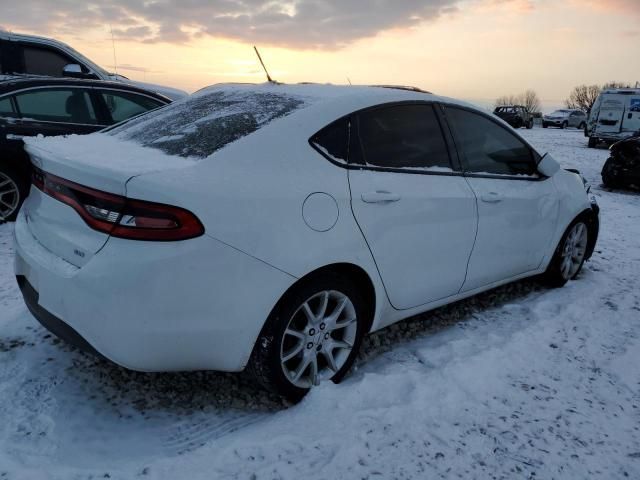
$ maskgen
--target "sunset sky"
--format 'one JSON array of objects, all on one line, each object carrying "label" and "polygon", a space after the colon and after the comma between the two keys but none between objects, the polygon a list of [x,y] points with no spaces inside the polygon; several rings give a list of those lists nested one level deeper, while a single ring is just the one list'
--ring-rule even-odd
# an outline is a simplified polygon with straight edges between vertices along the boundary
[{"label": "sunset sky", "polygon": [[257,43],[273,78],[283,82],[307,81],[364,84],[410,84],[444,95],[462,98],[487,106],[499,95],[518,93],[530,87],[538,92],[545,111],[561,105],[573,86],[615,80],[635,83],[640,77],[640,0],[266,0],[117,0],[98,2],[87,0],[0,0],[0,26],[8,30],[51,36],[64,41],[110,71],[114,64],[110,30],[114,33],[118,72],[130,78],[175,86],[190,91],[218,82],[264,82],[264,77],[251,46]]}]

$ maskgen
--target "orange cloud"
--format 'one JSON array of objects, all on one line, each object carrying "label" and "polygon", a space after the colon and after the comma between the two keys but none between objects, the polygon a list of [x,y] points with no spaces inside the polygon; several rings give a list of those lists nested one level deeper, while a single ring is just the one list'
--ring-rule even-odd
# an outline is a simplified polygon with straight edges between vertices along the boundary
[{"label": "orange cloud", "polygon": [[533,0],[487,0],[481,3],[481,8],[493,9],[494,8],[505,8],[512,12],[519,13],[525,13],[534,10],[535,6]]},{"label": "orange cloud", "polygon": [[575,5],[580,7],[589,6],[600,11],[611,12],[620,12],[640,15],[640,0],[571,0]]}]

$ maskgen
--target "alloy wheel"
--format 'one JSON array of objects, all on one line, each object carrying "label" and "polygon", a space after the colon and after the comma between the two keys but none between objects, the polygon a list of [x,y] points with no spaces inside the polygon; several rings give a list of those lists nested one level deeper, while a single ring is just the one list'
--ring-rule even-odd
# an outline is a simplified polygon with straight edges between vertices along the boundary
[{"label": "alloy wheel", "polygon": [[300,388],[309,388],[323,380],[331,379],[346,363],[357,338],[358,322],[355,308],[349,297],[335,290],[327,290],[315,294],[304,302],[295,312],[290,319],[284,332],[280,348],[280,363],[285,376],[291,383]]},{"label": "alloy wheel", "polygon": [[4,220],[12,216],[20,203],[20,192],[17,184],[12,178],[0,171],[0,220]]},{"label": "alloy wheel", "polygon": [[574,225],[567,236],[563,247],[560,266],[560,271],[564,279],[569,280],[573,278],[578,272],[584,260],[586,254],[588,238],[588,231],[587,227],[584,223],[580,222]]}]

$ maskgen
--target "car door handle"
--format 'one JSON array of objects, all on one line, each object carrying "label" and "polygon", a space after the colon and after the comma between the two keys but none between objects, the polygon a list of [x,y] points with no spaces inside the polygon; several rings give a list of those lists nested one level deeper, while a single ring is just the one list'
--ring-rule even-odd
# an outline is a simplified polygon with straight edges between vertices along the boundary
[{"label": "car door handle", "polygon": [[399,194],[394,193],[386,191],[376,191],[374,192],[363,193],[361,196],[363,202],[368,203],[386,203],[399,201],[401,197]]},{"label": "car door handle", "polygon": [[490,203],[497,203],[502,201],[504,197],[500,194],[496,192],[489,192],[481,195],[481,199],[483,202]]}]

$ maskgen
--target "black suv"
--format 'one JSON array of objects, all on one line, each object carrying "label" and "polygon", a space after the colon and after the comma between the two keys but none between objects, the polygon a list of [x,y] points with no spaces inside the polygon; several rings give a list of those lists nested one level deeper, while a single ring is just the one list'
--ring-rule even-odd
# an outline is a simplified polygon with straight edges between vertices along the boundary
[{"label": "black suv", "polygon": [[121,83],[87,80],[59,79],[44,77],[4,77],[0,82],[0,221],[14,219],[20,206],[27,195],[30,186],[31,166],[28,156],[24,150],[23,137],[40,135],[49,136],[72,134],[88,134],[170,103],[169,99],[159,94]]},{"label": "black suv", "polygon": [[526,107],[519,105],[507,105],[495,107],[494,114],[502,119],[514,128],[526,127],[528,129],[533,129],[534,122],[532,114],[528,111]]}]

